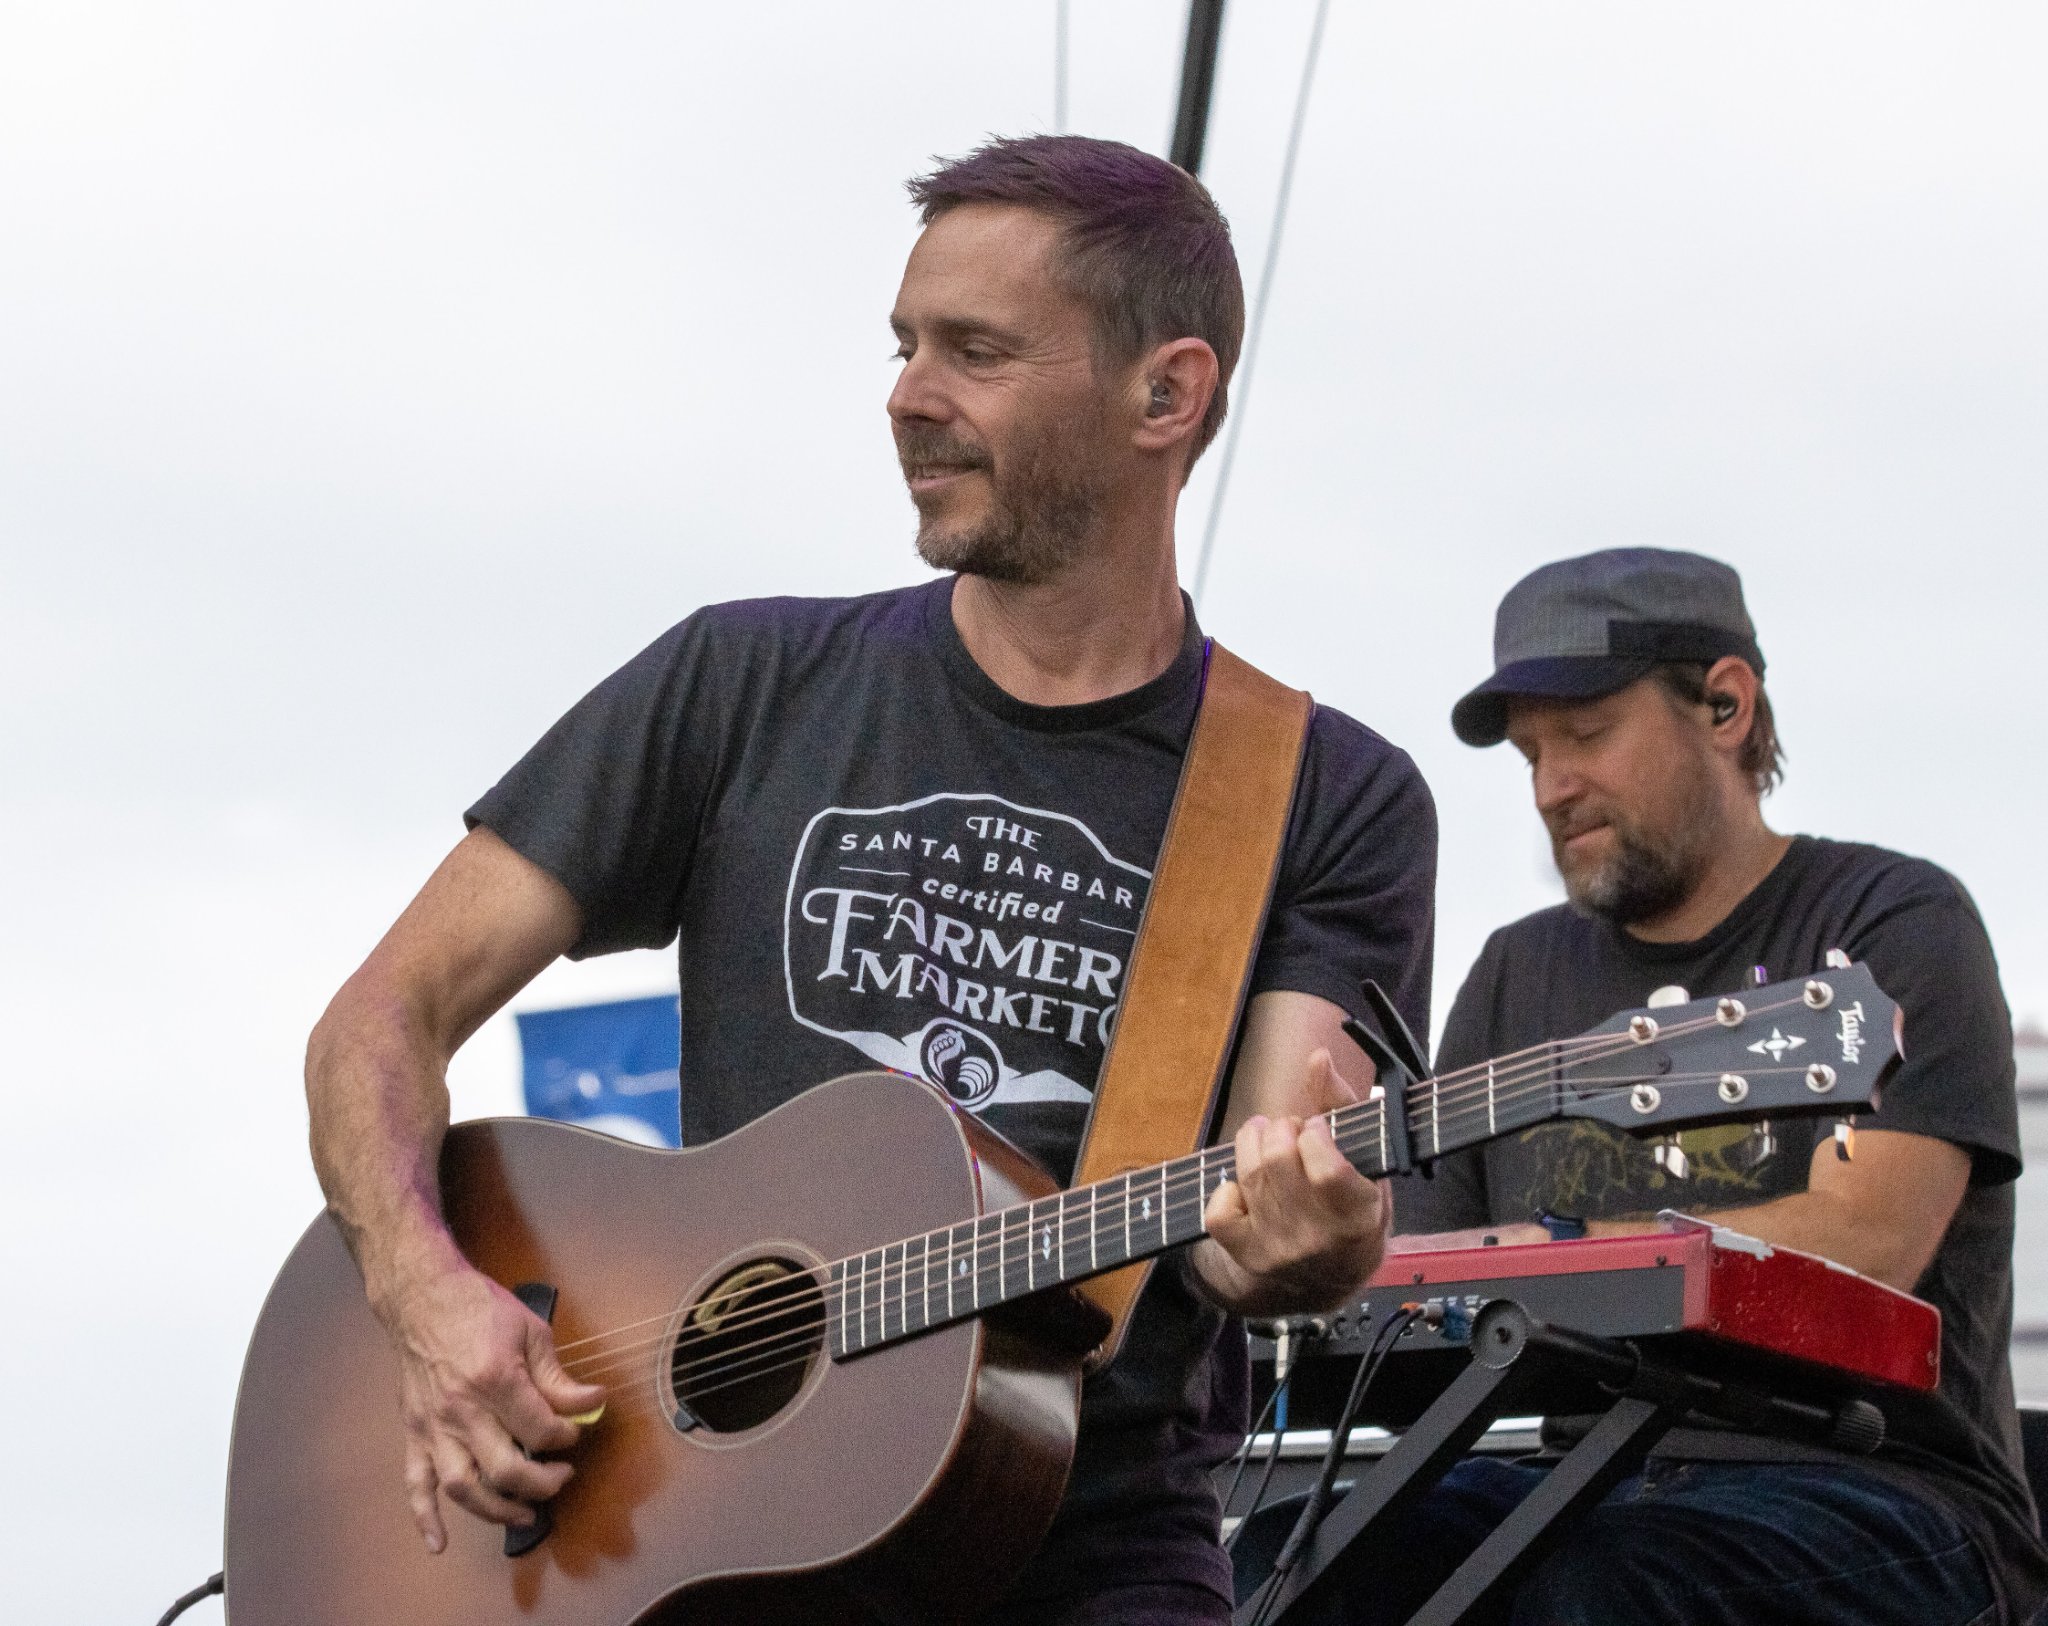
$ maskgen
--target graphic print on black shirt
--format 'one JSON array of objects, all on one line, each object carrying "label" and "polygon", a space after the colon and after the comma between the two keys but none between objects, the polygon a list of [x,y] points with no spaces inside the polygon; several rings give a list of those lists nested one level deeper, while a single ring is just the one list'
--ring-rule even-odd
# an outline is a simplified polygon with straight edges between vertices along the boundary
[{"label": "graphic print on black shirt", "polygon": [[966,1108],[1046,1100],[1087,1102],[1114,1022],[1124,968],[1149,886],[1150,872],[1111,853],[1088,826],[1065,814],[1021,807],[997,796],[939,793],[889,808],[827,808],[809,820],[792,865],[784,926],[784,969],[791,1014],[805,1028],[842,1040],[881,1066],[924,1077]]}]

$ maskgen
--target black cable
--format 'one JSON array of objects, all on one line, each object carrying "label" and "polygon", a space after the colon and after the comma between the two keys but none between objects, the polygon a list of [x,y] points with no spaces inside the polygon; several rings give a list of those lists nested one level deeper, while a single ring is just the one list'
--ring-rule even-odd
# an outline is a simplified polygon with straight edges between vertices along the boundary
[{"label": "black cable", "polygon": [[1253,1626],[1263,1626],[1283,1590],[1287,1578],[1326,1513],[1353,1426],[1371,1382],[1403,1333],[1426,1313],[1421,1305],[1408,1305],[1389,1315],[1374,1335],[1361,1359],[1325,1456],[1322,1469],[1264,1584],[1264,1596],[1253,1616]]},{"label": "black cable", "polygon": [[217,1572],[203,1584],[180,1597],[160,1619],[157,1626],[168,1626],[191,1607],[206,1597],[224,1593],[224,1572]]},{"label": "black cable", "polygon": [[[1273,1431],[1271,1444],[1267,1453],[1263,1470],[1250,1503],[1235,1529],[1222,1543],[1226,1552],[1233,1549],[1237,1538],[1247,1526],[1252,1516],[1259,1510],[1270,1487],[1282,1451],[1283,1431],[1276,1425]],[[1275,1389],[1276,1400],[1292,1380],[1291,1371],[1288,1378]]]},{"label": "black cable", "polygon": [[[1291,1369],[1287,1378],[1277,1385],[1268,1398],[1258,1417],[1253,1423],[1235,1457],[1233,1473],[1221,1505],[1222,1515],[1227,1516],[1249,1462],[1250,1456],[1257,1434],[1275,1413],[1279,1399],[1291,1381],[1292,1375]],[[1231,1543],[1227,1539],[1224,1544],[1227,1548]]]}]

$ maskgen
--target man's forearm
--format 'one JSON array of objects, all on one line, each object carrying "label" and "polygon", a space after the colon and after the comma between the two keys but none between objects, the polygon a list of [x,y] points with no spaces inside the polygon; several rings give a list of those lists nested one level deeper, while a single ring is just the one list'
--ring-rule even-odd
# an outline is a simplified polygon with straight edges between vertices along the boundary
[{"label": "man's forearm", "polygon": [[[1860,1217],[1845,1201],[1826,1193],[1806,1189],[1745,1207],[1692,1212],[1692,1217],[1780,1246],[1824,1257],[1868,1277],[1909,1292],[1928,1263],[1918,1238],[1900,1234],[1895,1227]],[[1635,1219],[1596,1220],[1588,1224],[1588,1233],[1595,1236],[1640,1234],[1662,1229],[1654,1216]]]},{"label": "man's forearm", "polygon": [[306,1074],[313,1159],[328,1201],[361,1270],[370,1299],[389,1323],[393,1297],[409,1283],[462,1266],[462,1258],[442,1220],[436,1173],[449,1116],[445,1069],[455,1050],[528,981],[576,940],[581,914],[565,887],[480,827],[458,844],[362,966],[338,992],[309,1040]]},{"label": "man's forearm", "polygon": [[[1691,1217],[1754,1237],[1764,1242],[1824,1257],[1886,1284],[1909,1292],[1924,1271],[1930,1255],[1924,1237],[1862,1214],[1839,1195],[1806,1190],[1736,1209],[1685,1210]],[[1504,1246],[1542,1244],[1552,1239],[1541,1225],[1510,1222],[1452,1232],[1407,1233],[1393,1239],[1389,1252],[1402,1253],[1500,1244]],[[1587,1220],[1587,1236],[1616,1237],[1657,1233],[1665,1227],[1654,1214],[1643,1214]]]},{"label": "man's forearm", "polygon": [[447,1267],[460,1257],[442,1219],[436,1167],[449,1116],[444,1054],[403,1002],[352,983],[338,995],[309,1040],[306,1075],[313,1159],[324,1193],[363,1275],[368,1295],[381,1314],[403,1282],[418,1273]]}]

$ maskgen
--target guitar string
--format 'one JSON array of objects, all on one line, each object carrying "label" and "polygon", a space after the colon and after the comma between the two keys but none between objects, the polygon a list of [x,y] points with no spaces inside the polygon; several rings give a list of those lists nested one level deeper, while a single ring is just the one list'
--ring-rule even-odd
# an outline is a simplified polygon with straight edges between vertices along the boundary
[{"label": "guitar string", "polygon": [[[1013,1296],[1001,1291],[1002,1278],[1012,1269],[1033,1283],[1038,1265],[1027,1255],[1050,1253],[1049,1222],[1041,1217],[1035,1225],[1007,1223],[1011,1210],[997,1230],[945,1243],[928,1259],[902,1248],[893,1263],[876,1262],[874,1288],[860,1289],[842,1280],[821,1285],[814,1276],[805,1289],[768,1298],[754,1311],[676,1340],[675,1351],[731,1337],[739,1332],[816,1313],[826,1294],[836,1289],[844,1300],[857,1290],[863,1297],[856,1323],[865,1332],[869,1315],[884,1338],[893,1315],[900,1332],[908,1328],[908,1306],[918,1305],[921,1331],[944,1283],[967,1294],[971,1313],[987,1307],[980,1296],[994,1278],[998,1289],[991,1303]],[[1213,1189],[1209,1181],[1231,1178],[1234,1163],[1230,1148],[1211,1148],[1198,1165],[1161,1184],[1159,1220],[1143,1219],[1147,1233],[1158,1222],[1168,1227],[1204,1206]],[[596,1353],[575,1364],[576,1375],[589,1380],[666,1340],[660,1336]],[[681,1364],[679,1374],[747,1352],[754,1345],[725,1343],[722,1348]],[[1339,1150],[1356,1151],[1371,1145],[1376,1137],[1369,1131],[1343,1135]],[[1718,1074],[1664,1075],[1666,1085],[1696,1085],[1716,1080]],[[1058,1276],[1065,1277],[1072,1243],[1061,1250]],[[1036,1233],[1042,1240],[1036,1249],[1023,1239]],[[930,1283],[930,1266],[937,1266],[939,1283]],[[1793,1073],[1798,1068],[1754,1070]],[[961,1265],[972,1266],[962,1280]],[[991,1260],[983,1263],[984,1243]]]},{"label": "guitar string", "polygon": [[[1127,1184],[1118,1196],[1110,1192],[1122,1176],[1084,1189],[1088,1201],[1078,1204],[1070,1201],[1083,1192],[1059,1193],[884,1246],[826,1267],[841,1274],[855,1261],[877,1256],[876,1269],[886,1294],[887,1252],[897,1251],[899,1272],[907,1268],[908,1253],[917,1242],[925,1243],[918,1260],[921,1271],[933,1261],[933,1241],[940,1238],[936,1261],[951,1276],[964,1251],[975,1260],[986,1243],[999,1253],[994,1269],[999,1276],[1009,1266],[1011,1235],[1022,1237],[1074,1220],[1089,1227],[1097,1223],[1106,1197],[1113,1213],[1121,1205],[1128,1230],[1134,1201],[1141,1202],[1155,1195],[1149,1187]],[[1434,1112],[1431,1128],[1439,1130],[1447,1118],[1455,1129],[1483,1110],[1494,1116],[1503,1106],[1512,1110],[1519,1101],[1550,1090],[1552,1068],[1547,1064],[1540,1069],[1541,1081],[1531,1083],[1529,1072],[1518,1070],[1509,1075],[1507,1088],[1495,1088],[1488,1103],[1454,1105],[1449,1112]],[[1233,1148],[1218,1147],[1161,1168],[1162,1178],[1157,1192],[1163,1203],[1186,1191],[1191,1181],[1199,1197],[1212,1172],[1211,1160],[1234,1167]],[[1343,1150],[1362,1149],[1381,1139],[1379,1119],[1371,1116],[1371,1108],[1385,1105],[1376,1099],[1323,1114]],[[728,1337],[759,1315],[776,1316],[806,1298],[822,1298],[832,1287],[828,1285],[775,1299],[750,1316],[686,1335],[692,1343]],[[1574,1088],[1610,1093],[1646,1082],[1700,1082],[1721,1077],[1718,1073],[1653,1075],[1579,1081]],[[662,1314],[564,1344],[561,1349],[581,1347],[609,1338],[615,1339],[643,1327],[672,1320],[677,1311],[673,1308]],[[563,1364],[567,1370],[588,1372],[616,1351],[592,1351],[581,1359]],[[899,1301],[887,1297],[874,1308],[879,1320]],[[1802,1068],[1750,1068],[1753,1074],[1794,1073]],[[992,1267],[976,1265],[976,1273],[969,1279],[978,1291],[982,1276]],[[1022,1255],[1028,1252],[1029,1245],[1019,1251],[1021,1269],[1036,1270]],[[705,1302],[757,1291],[749,1287]],[[1059,1206],[1055,1215],[1044,1212],[1057,1201]],[[1411,1139],[1416,1139],[1419,1125],[1411,1125]]]},{"label": "guitar string", "polygon": [[[1440,1075],[1408,1087],[1419,1106],[1426,1095],[1435,1121],[1440,1121],[1443,1103],[1448,1096],[1455,1113],[1460,1102],[1476,1094],[1491,1095],[1497,1106],[1504,1099],[1498,1092],[1505,1086],[1546,1074],[1565,1061],[1582,1062],[1576,1051],[1600,1049],[1621,1052],[1639,1043],[1625,1030],[1619,1033],[1588,1034],[1561,1041],[1548,1041]],[[671,1310],[557,1346],[557,1353],[621,1335],[640,1326],[668,1320],[675,1313]],[[1689,1023],[1672,1024],[1658,1033],[1659,1039],[1683,1035],[1718,1023],[1718,1017],[1704,1016]],[[1761,1015],[1802,1001],[1788,999],[1774,1004],[1759,1006],[1750,1014]],[[1370,1100],[1355,1105],[1361,1109],[1384,1103]],[[1471,1089],[1453,1081],[1471,1080]]]},{"label": "guitar string", "polygon": [[[725,1347],[688,1361],[676,1362],[673,1357],[687,1346],[681,1338],[673,1344],[670,1379],[695,1386],[695,1378],[733,1371],[799,1343],[827,1337],[833,1323],[815,1308],[830,1289],[815,1286],[766,1302],[750,1316],[696,1336],[695,1343],[728,1336],[734,1331],[818,1316],[802,1329],[782,1327],[748,1342]],[[1021,1260],[1013,1262],[1006,1251],[1001,1265],[978,1264],[968,1278],[974,1307],[963,1315],[949,1314],[941,1320],[923,1319],[915,1330],[907,1324],[912,1305],[929,1318],[938,1289],[907,1284],[911,1270],[923,1270],[926,1262],[920,1258],[914,1266],[906,1259],[897,1273],[898,1288],[887,1287],[887,1272],[878,1298],[864,1302],[857,1320],[864,1336],[870,1314],[882,1334],[874,1343],[890,1341],[888,1327],[893,1309],[899,1338],[980,1312],[979,1290],[1006,1267],[1027,1269]],[[1161,1200],[1161,1220],[1169,1227],[1177,1220],[1184,1222],[1207,1205],[1204,1187],[1210,1175],[1226,1165],[1228,1148],[1211,1148],[1217,1167],[1198,1171],[1199,1181],[1191,1190],[1188,1178],[1168,1187]],[[605,1382],[604,1375],[638,1359],[668,1341],[660,1335],[633,1348],[612,1350],[580,1365],[584,1381]],[[1663,1076],[1663,1083],[1694,1085],[1717,1081],[1719,1073]],[[1759,1074],[1801,1072],[1799,1066],[1751,1070]],[[1061,1252],[1061,1271],[1065,1268],[1066,1249]]]},{"label": "guitar string", "polygon": [[[719,1379],[713,1383],[700,1381],[690,1384],[686,1398],[695,1403],[714,1393],[763,1378],[794,1365],[806,1364],[823,1352],[823,1327],[816,1329],[819,1335],[780,1341],[756,1351],[743,1360],[733,1360],[703,1376]],[[637,1410],[643,1409],[660,1409],[666,1417],[670,1402],[635,1385],[607,1384],[607,1391],[621,1407]]]},{"label": "guitar string", "polygon": [[[841,1272],[856,1259],[864,1259],[870,1254],[886,1255],[893,1246],[903,1258],[914,1243],[925,1243],[919,1259],[921,1266],[929,1260],[933,1239],[943,1235],[941,1262],[950,1272],[963,1245],[975,1253],[986,1239],[1006,1249],[1013,1215],[1023,1219],[1015,1228],[1021,1235],[1050,1222],[1038,1209],[1058,1201],[1059,1211],[1054,1217],[1062,1227],[1070,1217],[1094,1224],[1104,1198],[1124,1204],[1127,1229],[1131,1199],[1151,1197],[1151,1191],[1126,1185],[1120,1199],[1107,1191],[1123,1176],[1083,1189],[1089,1193],[1086,1217],[1074,1214],[1070,1200],[1080,1192],[1055,1193],[1037,1200],[909,1238],[838,1262],[827,1269]],[[1481,1092],[1451,1091],[1451,1109],[1446,1113],[1439,1102],[1431,1106],[1432,1127],[1439,1142],[1443,1123],[1447,1117],[1456,1129],[1483,1110],[1494,1116],[1503,1106],[1512,1109],[1519,1101],[1549,1089],[1558,1059],[1548,1055],[1499,1075],[1499,1058],[1493,1064],[1497,1074],[1488,1090]],[[1371,1114],[1374,1107],[1384,1110],[1383,1100],[1369,1100],[1322,1115],[1338,1137],[1367,1142],[1381,1138],[1379,1119]],[[672,1320],[677,1311],[672,1307],[661,1314],[557,1346],[559,1352],[617,1338],[647,1326]],[[1589,1036],[1558,1046],[1535,1049],[1605,1049],[1611,1053],[1623,1053],[1638,1043],[1624,1033]],[[1200,1166],[1190,1170],[1186,1165],[1195,1159],[1183,1160],[1180,1170],[1162,1181],[1162,1197],[1177,1184],[1184,1186],[1190,1178],[1205,1184],[1208,1176],[1207,1159],[1225,1149],[1211,1148],[1200,1155]],[[1644,1079],[1630,1078],[1582,1081],[1578,1088],[1592,1087],[1609,1090],[1631,1087]],[[692,1336],[697,1340],[727,1336],[743,1324],[742,1320]],[[1715,1024],[1710,1016],[1692,1024],[1675,1024],[1672,1032]],[[586,1371],[603,1352],[595,1351],[572,1365]],[[985,1228],[990,1220],[996,1220],[995,1237],[987,1237]],[[1469,1099],[1474,1092],[1490,1098],[1475,1105]],[[878,1261],[878,1271],[886,1275],[886,1257]],[[1411,1125],[1411,1141],[1415,1138],[1420,1125]],[[963,1240],[958,1235],[964,1228],[970,1234]],[[1575,1064],[1582,1065],[1588,1058],[1580,1057]],[[828,1288],[815,1289],[821,1296]],[[1162,1165],[1162,1172],[1175,1166]]]},{"label": "guitar string", "polygon": [[[701,1376],[720,1380],[713,1382],[692,1382],[683,1397],[690,1402],[701,1401],[704,1397],[812,1361],[822,1352],[829,1323],[798,1339],[784,1339],[756,1349],[743,1360],[732,1360]],[[647,1412],[668,1416],[670,1402],[636,1382],[604,1385],[610,1395],[616,1396],[624,1413]]]},{"label": "guitar string", "polygon": [[[759,1380],[796,1365],[808,1363],[823,1353],[830,1323],[819,1324],[799,1339],[768,1342],[742,1359],[729,1359],[700,1376],[718,1381],[690,1383],[684,1399],[693,1402],[738,1385]],[[660,1395],[635,1385],[606,1385],[626,1410],[668,1413],[668,1407]],[[1719,1074],[1666,1075],[1666,1082],[1701,1083],[1719,1079]],[[1804,1070],[1793,1067],[1754,1070],[1789,1073]],[[727,1351],[726,1356],[738,1355],[740,1351]]]},{"label": "guitar string", "polygon": [[[1531,1075],[1523,1070],[1533,1066],[1547,1072],[1553,1062],[1578,1048],[1621,1050],[1637,1043],[1627,1032],[1580,1035],[1564,1041],[1550,1041],[1505,1053],[1488,1061],[1452,1071],[1409,1087],[1408,1093],[1419,1100],[1428,1095],[1433,1083],[1438,1102],[1448,1096],[1455,1104],[1465,1087],[1452,1081],[1470,1079],[1475,1084],[1492,1069],[1494,1076],[1488,1083],[1494,1089]],[[636,1322],[557,1345],[557,1353],[613,1336],[649,1322],[666,1321],[673,1313],[672,1309]],[[1702,1018],[1698,1023],[1677,1025],[1659,1034],[1661,1038],[1690,1031],[1693,1027],[1711,1024],[1713,1018]],[[1378,1103],[1369,1101],[1354,1104],[1362,1109]]]},{"label": "guitar string", "polygon": [[[1594,1058],[1580,1052],[1602,1050],[1619,1055],[1640,1044],[1626,1029],[1618,1033],[1593,1034],[1531,1046],[1409,1086],[1407,1093],[1416,1107],[1427,1107],[1439,1141],[1447,1097],[1452,1119],[1474,1116],[1478,1110],[1495,1110],[1533,1092],[1519,1086],[1538,1081],[1547,1088],[1551,1074],[1564,1064],[1581,1065]],[[676,1311],[670,1310],[562,1344],[557,1349],[558,1356],[571,1349],[623,1336],[645,1326],[671,1320]],[[1363,1119],[1375,1106],[1384,1110],[1384,1101],[1377,1098],[1322,1114],[1336,1133],[1350,1132],[1337,1120],[1348,1115]],[[1722,1023],[1712,1014],[1684,1023],[1675,1023],[1658,1031],[1658,1039],[1678,1037]],[[948,1235],[947,1249],[956,1247],[949,1233],[1034,1206],[1025,1204],[943,1228]],[[1747,1014],[1760,1016],[1804,1001],[1789,997],[1782,1001],[1753,1007]],[[868,1252],[886,1253],[888,1246],[908,1247],[911,1242],[924,1241],[928,1255],[931,1238],[941,1233],[934,1231]],[[1099,1203],[1102,1189],[1122,1176],[1086,1189],[1099,1194],[1091,1199],[1091,1208]],[[1047,1204],[1056,1196],[1062,1199],[1061,1219],[1065,1220],[1064,1199],[1077,1194],[1070,1192],[1035,1200]],[[1595,1081],[1603,1087],[1619,1087],[1643,1080]],[[1365,1129],[1369,1137],[1378,1135],[1377,1119]],[[1448,1080],[1471,1079],[1474,1085],[1453,1084],[1446,1090]],[[702,1336],[722,1336],[730,1329],[722,1328]],[[1472,1103],[1475,1095],[1487,1098],[1482,1105]],[[838,1262],[840,1268],[865,1254]],[[1490,1074],[1484,1086],[1477,1084],[1479,1077]],[[1411,1141],[1417,1127],[1411,1123]]]}]

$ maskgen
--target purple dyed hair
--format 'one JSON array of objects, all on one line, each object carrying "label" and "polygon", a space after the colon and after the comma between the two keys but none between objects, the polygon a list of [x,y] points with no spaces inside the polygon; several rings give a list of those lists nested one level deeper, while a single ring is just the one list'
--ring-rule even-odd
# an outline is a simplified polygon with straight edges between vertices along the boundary
[{"label": "purple dyed hair", "polygon": [[1195,439],[1190,463],[1213,441],[1227,411],[1227,387],[1241,348],[1244,318],[1242,285],[1228,224],[1199,180],[1166,161],[1122,143],[1086,137],[1041,135],[993,140],[906,183],[926,226],[955,207],[977,203],[1012,204],[1045,214],[1060,224],[1063,249],[1058,270],[1067,286],[1091,312],[1098,364],[1124,367],[1157,344],[1183,337],[1200,338],[1214,351],[1219,365],[1218,384]]}]

